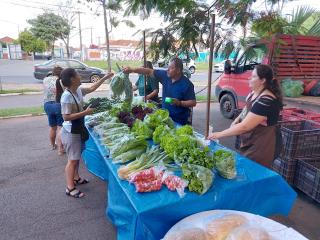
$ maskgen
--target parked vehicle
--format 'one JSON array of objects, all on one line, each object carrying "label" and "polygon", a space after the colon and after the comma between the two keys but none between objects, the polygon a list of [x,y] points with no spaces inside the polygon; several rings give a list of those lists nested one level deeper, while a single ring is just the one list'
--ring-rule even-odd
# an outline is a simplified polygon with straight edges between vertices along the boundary
[{"label": "parked vehicle", "polygon": [[214,71],[217,72],[224,72],[224,68],[225,62],[226,60],[223,61],[214,65]]},{"label": "parked vehicle", "polygon": [[220,104],[220,111],[225,118],[232,118],[238,109],[242,109],[245,105],[245,100],[250,91],[248,81],[255,66],[259,64],[267,64],[272,66],[277,80],[280,81],[287,78],[308,82],[312,80],[320,80],[320,37],[293,35],[274,35],[271,40],[262,40],[257,43],[247,47],[243,53],[234,61],[231,73],[223,73],[216,82],[215,94]]},{"label": "parked vehicle", "polygon": [[[191,74],[194,74],[196,70],[196,66],[194,61],[193,59],[189,59],[185,58],[186,59],[182,59],[184,67],[184,69],[185,69],[189,70]],[[167,68],[169,63],[167,60],[163,59],[162,59],[157,62],[156,67],[165,68]]]},{"label": "parked vehicle", "polygon": [[82,83],[83,82],[95,82],[97,81],[105,75],[105,71],[101,69],[93,67],[90,67],[83,63],[77,60],[73,59],[54,59],[41,64],[36,64],[34,67],[34,77],[37,79],[42,80],[46,77],[52,75],[52,71],[54,67],[55,66],[59,66],[63,68],[67,68],[70,67],[76,69],[79,74],[80,74]]}]

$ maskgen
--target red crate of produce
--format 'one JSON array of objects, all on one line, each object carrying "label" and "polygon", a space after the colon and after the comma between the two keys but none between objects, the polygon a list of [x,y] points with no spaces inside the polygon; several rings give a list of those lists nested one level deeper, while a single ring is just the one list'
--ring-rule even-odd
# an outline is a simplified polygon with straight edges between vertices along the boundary
[{"label": "red crate of produce", "polygon": [[320,124],[315,122],[306,120],[301,120],[303,121],[283,122],[280,123],[282,136],[282,145],[281,157],[286,158],[298,158],[313,157],[320,156]]},{"label": "red crate of produce", "polygon": [[296,169],[294,181],[294,185],[300,190],[313,199],[319,203],[320,203],[320,158],[310,158],[308,159],[298,159],[296,165]]}]

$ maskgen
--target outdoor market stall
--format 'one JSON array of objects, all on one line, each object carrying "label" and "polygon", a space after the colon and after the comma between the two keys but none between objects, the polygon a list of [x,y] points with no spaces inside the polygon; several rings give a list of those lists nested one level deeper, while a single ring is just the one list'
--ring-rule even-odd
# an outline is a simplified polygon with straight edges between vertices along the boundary
[{"label": "outdoor market stall", "polygon": [[[148,193],[137,193],[133,184],[120,179],[117,172],[120,164],[114,164],[109,156],[109,151],[103,144],[99,136],[89,129],[90,137],[86,144],[86,149],[83,154],[84,161],[90,172],[108,182],[107,193],[107,199],[108,199],[106,212],[113,224],[117,227],[118,233],[118,239],[161,239],[172,226],[180,220],[192,214],[207,210],[220,209],[229,209],[247,212],[264,216],[269,216],[275,214],[288,215],[297,195],[284,180],[277,174],[236,153],[236,159],[237,177],[232,180],[228,180],[216,175],[213,184],[205,194],[199,195],[186,190],[186,195],[182,198],[175,192],[170,191],[164,187],[159,191]],[[213,151],[220,149],[230,150],[212,141],[209,147]]]},{"label": "outdoor market stall", "polygon": [[[89,132],[89,139],[86,143],[86,149],[83,153],[83,159],[89,171],[107,182],[107,204],[106,213],[111,221],[117,228],[119,240],[136,239],[162,239],[174,224],[182,219],[193,214],[209,210],[224,209],[241,211],[266,216],[275,214],[288,215],[296,198],[296,194],[286,182],[276,173],[214,142],[206,144],[204,138],[195,133],[191,126],[177,126],[169,116],[169,112],[151,107],[146,103],[132,103],[132,87],[128,75],[119,68],[119,73],[112,79],[110,86],[114,97],[119,98],[125,94],[124,102],[118,106],[111,104],[104,108],[105,113],[87,118],[87,125]],[[213,45],[215,19],[212,15],[210,56],[208,77],[208,93],[205,137],[209,132]],[[144,62],[146,67],[145,34],[144,34]]]}]

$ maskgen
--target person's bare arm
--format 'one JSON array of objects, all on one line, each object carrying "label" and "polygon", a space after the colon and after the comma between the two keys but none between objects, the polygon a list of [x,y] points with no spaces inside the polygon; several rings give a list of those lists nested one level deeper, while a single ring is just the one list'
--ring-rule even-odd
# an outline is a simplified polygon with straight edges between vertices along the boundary
[{"label": "person's bare arm", "polygon": [[135,73],[145,75],[152,77],[154,77],[154,71],[153,69],[145,68],[141,68],[143,67],[137,68],[125,67],[123,70],[123,72],[128,74],[133,73]]},{"label": "person's bare arm", "polygon": [[83,89],[86,95],[87,94],[91,93],[93,92],[99,88],[104,82],[106,80],[109,78],[110,78],[115,74],[111,73],[109,73],[107,74],[98,81],[90,86],[91,87],[85,88],[83,88]]},{"label": "person's bare arm", "polygon": [[90,105],[89,107],[84,110],[84,111],[77,113],[68,114],[64,114],[62,115],[65,122],[66,121],[70,121],[74,120],[79,119],[87,115],[89,115],[93,113],[95,109],[91,108],[90,109]]},{"label": "person's bare arm", "polygon": [[179,107],[183,107],[188,108],[195,107],[196,105],[196,100],[188,100],[184,101],[176,99],[173,99],[173,100],[172,104],[177,106]]},{"label": "person's bare arm", "polygon": [[158,96],[159,91],[160,90],[156,89],[154,90],[149,94],[146,96],[146,100],[149,100],[157,96]]},{"label": "person's bare arm", "polygon": [[223,131],[219,132],[215,132],[208,137],[208,139],[213,140],[222,138],[227,137],[239,135],[244,133],[248,132],[257,126],[265,120],[266,120],[266,117],[264,116],[257,115],[253,113],[249,112],[245,119],[240,123],[232,126],[229,128]]}]

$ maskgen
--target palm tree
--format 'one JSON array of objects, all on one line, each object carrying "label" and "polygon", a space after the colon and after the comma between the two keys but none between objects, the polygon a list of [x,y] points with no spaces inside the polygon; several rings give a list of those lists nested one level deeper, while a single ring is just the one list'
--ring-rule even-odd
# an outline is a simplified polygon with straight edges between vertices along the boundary
[{"label": "palm tree", "polygon": [[320,36],[320,12],[310,7],[306,6],[300,6],[298,7],[292,11],[292,14],[287,18],[288,22],[287,26],[284,27],[283,32],[287,34],[304,35],[311,35]]}]

